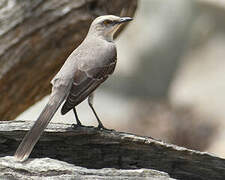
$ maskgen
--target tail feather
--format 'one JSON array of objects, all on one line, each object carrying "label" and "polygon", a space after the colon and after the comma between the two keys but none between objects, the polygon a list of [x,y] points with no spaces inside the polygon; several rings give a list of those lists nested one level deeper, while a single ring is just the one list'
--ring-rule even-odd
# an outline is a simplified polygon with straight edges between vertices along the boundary
[{"label": "tail feather", "polygon": [[[51,98],[50,99],[48,103],[45,107],[36,121],[28,133],[26,134],[21,143],[17,149],[15,154],[14,156],[17,161],[25,161],[29,156],[33,148],[39,139],[44,130],[47,126],[55,113],[59,107],[62,102],[63,98],[53,98],[55,97]],[[58,101],[55,100],[58,99]]]}]

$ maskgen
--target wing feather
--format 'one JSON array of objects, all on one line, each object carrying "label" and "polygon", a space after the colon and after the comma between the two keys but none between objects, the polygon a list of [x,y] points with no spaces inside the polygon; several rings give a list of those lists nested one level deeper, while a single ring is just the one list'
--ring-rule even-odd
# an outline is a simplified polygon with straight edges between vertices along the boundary
[{"label": "wing feather", "polygon": [[101,67],[90,68],[90,69],[84,71],[79,69],[76,72],[74,76],[74,80],[71,87],[70,92],[61,110],[61,114],[65,114],[69,111],[74,107],[80,103],[85,99],[102,83],[107,79],[110,74],[112,74],[115,68],[116,64],[116,58],[115,56],[115,60],[109,64]]}]

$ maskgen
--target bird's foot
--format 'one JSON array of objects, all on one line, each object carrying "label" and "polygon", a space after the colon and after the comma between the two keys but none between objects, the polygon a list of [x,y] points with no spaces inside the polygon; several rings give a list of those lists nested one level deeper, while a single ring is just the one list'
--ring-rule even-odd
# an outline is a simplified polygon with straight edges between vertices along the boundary
[{"label": "bird's foot", "polygon": [[71,128],[74,129],[81,127],[90,128],[94,128],[94,126],[87,126],[80,124],[73,124],[72,123]]},{"label": "bird's foot", "polygon": [[99,124],[97,128],[99,130],[113,131],[116,131],[113,129],[109,129],[105,127],[101,124]]},{"label": "bird's foot", "polygon": [[70,126],[74,129],[78,128],[79,127],[86,127],[84,125],[80,124],[73,124]]}]

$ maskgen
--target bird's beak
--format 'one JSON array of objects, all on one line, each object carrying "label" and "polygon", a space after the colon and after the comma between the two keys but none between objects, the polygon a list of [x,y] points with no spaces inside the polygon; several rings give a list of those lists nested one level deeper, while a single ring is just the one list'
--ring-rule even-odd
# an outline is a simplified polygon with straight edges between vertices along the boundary
[{"label": "bird's beak", "polygon": [[114,25],[115,25],[113,31],[112,30],[112,35],[118,30],[121,25],[122,24],[129,21],[132,21],[133,19],[129,17],[121,17],[120,19],[116,21]]},{"label": "bird's beak", "polygon": [[118,23],[120,23],[118,24],[130,21],[134,20],[133,19],[129,17],[124,17],[120,18],[120,19]]}]

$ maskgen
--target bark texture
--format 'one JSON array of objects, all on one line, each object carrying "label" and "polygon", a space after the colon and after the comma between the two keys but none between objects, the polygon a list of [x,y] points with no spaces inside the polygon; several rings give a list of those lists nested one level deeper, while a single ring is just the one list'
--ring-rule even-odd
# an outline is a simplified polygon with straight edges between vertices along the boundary
[{"label": "bark texture", "polygon": [[0,109],[0,114],[1,120],[11,120],[50,92],[50,81],[62,65],[68,56],[81,42],[85,36],[92,20],[99,15],[110,14],[128,16],[133,16],[137,6],[137,0],[75,0],[62,0],[58,1],[52,0],[47,1],[43,0],[2,0],[0,3],[0,100],[1,104]]},{"label": "bark texture", "polygon": [[[119,174],[125,179],[127,178],[125,175],[132,179],[132,174],[134,176],[157,178],[152,176],[153,170],[160,171],[159,177],[167,179],[172,178],[186,180],[210,180],[212,179],[223,180],[225,176],[225,160],[208,153],[204,152],[195,151],[158,141],[148,137],[143,137],[127,133],[112,131],[100,131],[93,127],[81,127],[73,129],[67,124],[57,124],[51,123],[35,147],[30,159],[22,165],[19,163],[13,163],[12,157],[4,157],[7,156],[12,156],[25,133],[30,127],[32,123],[28,122],[10,121],[12,122],[0,122],[0,157],[0,175],[13,175],[15,173],[24,177],[41,175],[44,176],[52,176],[58,173],[60,175],[71,175],[71,168],[84,178],[87,174],[94,177],[100,174],[105,177],[116,179]],[[54,169],[56,162],[53,158],[62,161],[58,171]],[[68,171],[63,170],[63,165],[64,161],[66,167],[71,166]],[[75,167],[74,165],[92,169],[91,171],[81,168]],[[46,167],[45,171],[40,170],[44,167]],[[34,169],[29,167],[35,165]],[[131,171],[135,169],[140,171]],[[103,170],[100,168],[108,168]],[[52,158],[47,159],[43,157]],[[124,170],[131,170],[129,171],[122,171]]]},{"label": "bark texture", "polygon": [[20,179],[27,180],[82,180],[122,180],[120,179],[139,180],[147,179],[156,180],[172,180],[167,173],[164,173],[159,171],[148,169],[143,169],[121,170],[112,168],[96,169],[89,169],[76,166],[61,161],[48,158],[45,158],[29,160],[25,163],[19,163],[15,162],[11,156],[0,158],[0,178],[7,180],[13,179],[14,180]]}]

